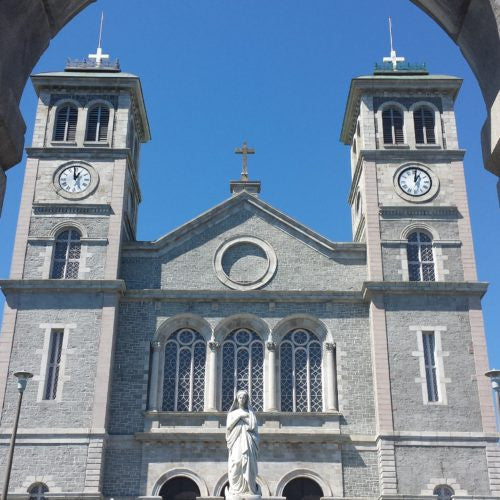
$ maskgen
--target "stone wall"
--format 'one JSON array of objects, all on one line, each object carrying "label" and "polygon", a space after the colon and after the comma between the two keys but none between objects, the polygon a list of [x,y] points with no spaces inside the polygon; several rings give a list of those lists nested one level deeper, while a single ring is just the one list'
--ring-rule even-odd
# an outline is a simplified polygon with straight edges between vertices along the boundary
[{"label": "stone wall", "polygon": [[[466,299],[431,296],[405,297],[386,297],[386,312],[393,407],[394,429],[400,431],[441,431],[482,432],[482,426],[475,373],[473,350]],[[437,348],[437,358],[442,364],[443,373],[437,373],[445,387],[442,396],[444,401],[428,404],[423,397],[423,383],[415,380],[421,378],[420,361],[417,355],[419,330],[430,331],[438,330],[444,325],[445,329],[439,332],[443,349]]]}]

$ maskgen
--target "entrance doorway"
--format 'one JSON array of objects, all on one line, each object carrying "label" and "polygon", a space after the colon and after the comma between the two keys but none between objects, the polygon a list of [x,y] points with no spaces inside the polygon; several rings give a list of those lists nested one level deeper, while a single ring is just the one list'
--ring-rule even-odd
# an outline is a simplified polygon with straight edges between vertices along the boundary
[{"label": "entrance doorway", "polygon": [[164,484],[160,490],[159,495],[165,500],[195,500],[196,497],[200,496],[200,490],[194,481],[186,477],[175,477]]},{"label": "entrance doorway", "polygon": [[289,482],[284,488],[282,496],[289,500],[318,500],[324,496],[322,489],[315,481],[309,478],[296,478]]}]

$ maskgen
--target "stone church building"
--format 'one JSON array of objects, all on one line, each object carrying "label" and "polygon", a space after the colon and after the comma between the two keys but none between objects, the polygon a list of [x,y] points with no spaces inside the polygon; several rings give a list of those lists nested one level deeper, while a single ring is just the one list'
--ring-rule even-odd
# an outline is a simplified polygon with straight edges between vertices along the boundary
[{"label": "stone church building", "polygon": [[462,80],[400,63],[377,67],[374,74],[352,79],[340,139],[351,148],[352,183],[348,197],[352,216],[353,242],[332,242],[262,200],[259,181],[232,181],[230,198],[155,241],[136,241],[137,207],[141,200],[138,171],[140,146],[151,138],[140,78],[99,62],[72,64],[63,71],[32,76],[38,99],[33,141],[28,157],[10,280],[0,282],[6,301],[0,345],[2,468],[15,415],[17,395],[13,373],[22,368],[33,373],[24,397],[8,498],[57,499],[221,499],[227,481],[225,419],[237,389],[247,388],[260,425],[259,485],[264,498],[295,500],[335,499],[500,498],[500,460],[490,386],[483,374],[488,368],[481,304],[487,285],[477,280],[463,168],[464,153],[458,142],[453,106]]}]

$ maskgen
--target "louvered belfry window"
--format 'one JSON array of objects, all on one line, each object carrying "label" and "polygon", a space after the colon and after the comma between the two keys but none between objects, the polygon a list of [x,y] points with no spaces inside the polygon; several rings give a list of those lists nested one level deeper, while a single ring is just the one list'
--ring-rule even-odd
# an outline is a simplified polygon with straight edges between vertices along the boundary
[{"label": "louvered belfry window", "polygon": [[56,114],[56,121],[53,138],[54,141],[74,141],[76,134],[77,117],[78,113],[76,107],[68,104],[59,109]]},{"label": "louvered belfry window", "polygon": [[81,236],[78,230],[74,229],[69,229],[60,233],[56,238],[54,255],[51,278],[56,279],[77,279],[78,277],[81,249]]},{"label": "louvered belfry window", "polygon": [[432,238],[424,232],[412,232],[408,237],[407,246],[407,253],[409,276],[409,281],[435,281],[435,268],[433,247]]},{"label": "louvered belfry window", "polygon": [[416,144],[436,144],[435,131],[435,124],[434,113],[427,108],[421,107],[414,111],[413,115],[414,121],[415,134]]},{"label": "louvered belfry window", "polygon": [[109,108],[104,105],[99,105],[94,107],[89,111],[87,125],[85,140],[92,142],[102,142],[107,141],[109,117]]},{"label": "louvered belfry window", "polygon": [[403,119],[403,115],[398,109],[391,107],[384,110],[382,114],[384,144],[404,144]]}]

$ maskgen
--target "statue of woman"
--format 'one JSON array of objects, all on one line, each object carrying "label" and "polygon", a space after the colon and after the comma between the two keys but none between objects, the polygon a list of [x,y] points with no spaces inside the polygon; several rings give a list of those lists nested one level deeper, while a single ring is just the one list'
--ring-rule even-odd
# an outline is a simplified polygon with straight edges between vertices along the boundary
[{"label": "statue of woman", "polygon": [[226,440],[229,453],[228,464],[229,495],[239,496],[260,495],[259,489],[256,482],[256,478],[258,473],[257,463],[258,455],[258,444],[259,440],[257,420],[255,414],[251,408],[249,402],[249,396],[247,390],[239,390],[227,416]]}]

